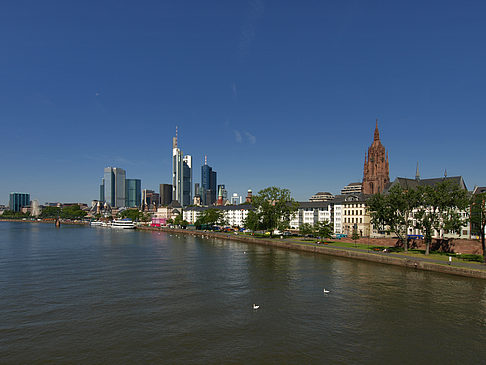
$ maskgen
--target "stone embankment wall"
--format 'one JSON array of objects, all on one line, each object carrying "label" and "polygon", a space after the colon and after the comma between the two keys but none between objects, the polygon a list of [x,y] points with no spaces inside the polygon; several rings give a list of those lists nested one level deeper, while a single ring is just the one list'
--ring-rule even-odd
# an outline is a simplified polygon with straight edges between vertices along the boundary
[{"label": "stone embankment wall", "polygon": [[347,258],[356,259],[416,269],[439,272],[475,278],[486,279],[486,270],[455,266],[444,265],[411,258],[406,258],[396,257],[389,254],[380,253],[366,252],[315,245],[293,243],[285,240],[257,238],[251,236],[247,236],[231,234],[225,234],[210,232],[160,228],[140,227],[141,230],[149,230],[164,231],[168,233],[178,233],[206,237],[210,237],[222,239],[234,240],[243,242],[276,247],[299,251],[318,253]]}]

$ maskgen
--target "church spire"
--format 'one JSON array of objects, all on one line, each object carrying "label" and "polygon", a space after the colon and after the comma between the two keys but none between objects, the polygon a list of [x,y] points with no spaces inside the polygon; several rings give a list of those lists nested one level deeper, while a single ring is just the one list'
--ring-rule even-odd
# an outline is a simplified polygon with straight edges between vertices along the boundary
[{"label": "church spire", "polygon": [[376,122],[374,134],[374,140],[367,152],[365,150],[365,161],[363,174],[362,191],[365,195],[380,193],[384,191],[390,181],[389,176],[389,167],[388,152],[382,144],[381,144],[378,126],[378,121],[376,118]]},{"label": "church spire", "polygon": [[376,125],[374,133],[374,139],[375,141],[380,139],[378,127],[378,119],[376,119]]}]

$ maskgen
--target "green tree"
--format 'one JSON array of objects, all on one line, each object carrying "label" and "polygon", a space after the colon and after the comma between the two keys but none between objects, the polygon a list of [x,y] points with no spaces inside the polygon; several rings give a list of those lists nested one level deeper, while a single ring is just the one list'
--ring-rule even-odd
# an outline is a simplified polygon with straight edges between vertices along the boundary
[{"label": "green tree", "polygon": [[59,217],[61,212],[61,208],[57,207],[47,207],[43,208],[41,213],[39,217],[42,218],[57,218]]},{"label": "green tree", "polygon": [[327,238],[331,238],[333,233],[333,225],[331,222],[325,221],[321,221],[323,222],[318,222],[314,224],[313,228],[313,232],[315,236],[322,238],[320,239]]},{"label": "green tree", "polygon": [[352,233],[352,237],[351,238],[355,241],[355,245],[356,247],[356,242],[360,237],[358,233],[357,227],[355,226],[354,225]]},{"label": "green tree", "polygon": [[293,199],[289,190],[276,187],[268,187],[258,192],[258,194],[253,197],[252,204],[258,216],[258,221],[262,229],[270,231],[270,235],[272,235],[275,229],[283,230],[289,227],[290,220],[292,216],[298,208],[298,204]]},{"label": "green tree", "polygon": [[471,203],[471,211],[470,215],[471,225],[471,233],[479,236],[481,242],[483,253],[483,262],[486,262],[486,249],[485,240],[486,218],[486,193],[480,193],[472,196]]},{"label": "green tree", "polygon": [[152,214],[150,213],[143,213],[140,218],[142,222],[150,222],[152,218]]},{"label": "green tree", "polygon": [[29,217],[29,215],[28,213],[16,212],[9,210],[5,210],[1,216],[0,214],[0,218],[7,219],[20,219]]},{"label": "green tree", "polygon": [[260,218],[259,214],[253,210],[250,210],[247,215],[247,216],[244,221],[244,226],[245,228],[250,230],[255,231],[262,229]]},{"label": "green tree", "polygon": [[128,218],[135,222],[141,220],[144,214],[137,209],[127,209],[119,213],[120,217],[122,218]]},{"label": "green tree", "polygon": [[196,227],[199,227],[206,226],[206,227],[215,225],[220,224],[218,225],[223,225],[226,223],[224,219],[224,213],[222,210],[218,209],[211,208],[204,211],[195,223]]},{"label": "green tree", "polygon": [[387,194],[374,194],[367,202],[368,209],[371,219],[371,223],[381,231],[387,230],[394,233],[399,239],[406,252],[408,251],[408,244],[407,239],[408,227],[412,225],[413,211],[417,204],[417,192],[413,190],[404,191],[399,185],[395,185],[389,190]]},{"label": "green tree", "polygon": [[299,226],[299,233],[304,236],[308,235],[313,233],[313,227],[311,224],[307,223],[304,223]]},{"label": "green tree", "polygon": [[176,216],[174,220],[174,225],[183,227],[187,227],[187,226],[189,223],[183,219],[183,218],[182,214],[180,214]]},{"label": "green tree", "polygon": [[86,216],[87,214],[86,212],[81,209],[79,205],[69,205],[71,206],[66,206],[62,208],[60,213],[60,217],[64,219],[80,219]]},{"label": "green tree", "polygon": [[467,191],[449,181],[445,180],[434,186],[419,186],[417,190],[417,208],[414,214],[414,218],[416,222],[416,227],[423,231],[426,247],[426,255],[430,254],[430,245],[435,230],[439,238],[443,238],[443,233],[460,233],[461,228],[467,223],[468,219],[462,216],[466,209],[469,205],[470,201]]}]

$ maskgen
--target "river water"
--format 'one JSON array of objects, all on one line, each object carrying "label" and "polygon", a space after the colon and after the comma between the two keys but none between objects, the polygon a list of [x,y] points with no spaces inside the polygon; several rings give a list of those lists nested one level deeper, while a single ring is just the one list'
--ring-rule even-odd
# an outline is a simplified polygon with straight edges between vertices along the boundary
[{"label": "river water", "polygon": [[[125,231],[65,225],[58,229],[52,224],[0,223],[0,363],[13,364],[54,363],[124,364],[139,363],[201,364],[210,363],[260,363],[289,364],[308,363],[367,364],[386,363],[421,364],[486,363],[486,281],[272,248],[230,241],[156,232]],[[261,307],[257,310],[252,309],[254,303]]]}]

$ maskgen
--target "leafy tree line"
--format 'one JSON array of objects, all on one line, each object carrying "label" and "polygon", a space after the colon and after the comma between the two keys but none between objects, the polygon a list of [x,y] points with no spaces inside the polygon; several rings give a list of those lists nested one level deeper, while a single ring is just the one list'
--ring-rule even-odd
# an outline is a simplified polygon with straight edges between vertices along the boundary
[{"label": "leafy tree line", "polygon": [[81,209],[79,205],[73,205],[69,206],[61,207],[47,207],[43,208],[39,218],[47,218],[47,219],[51,218],[55,219],[59,218],[66,219],[81,219],[85,217],[87,213]]},{"label": "leafy tree line", "polygon": [[216,225],[226,225],[227,223],[225,220],[224,216],[224,212],[221,210],[212,208],[204,211],[195,223],[195,226],[199,229],[205,227],[210,227]]},{"label": "leafy tree line", "polygon": [[3,219],[15,219],[30,218],[30,214],[28,213],[16,212],[9,210],[5,210],[1,216],[0,214],[0,218]]},{"label": "leafy tree line", "polygon": [[468,216],[464,217],[462,213],[466,212],[471,203],[471,198],[467,191],[449,181],[445,180],[433,186],[419,186],[415,189],[404,190],[398,185],[393,186],[386,194],[375,194],[367,202],[372,224],[380,231],[389,231],[396,235],[406,251],[408,250],[407,238],[408,228],[417,228],[423,232],[427,256],[430,251],[430,246],[434,232],[437,231],[440,237],[445,233],[461,233],[461,228],[468,223]]},{"label": "leafy tree line", "polygon": [[144,213],[137,209],[127,209],[118,214],[120,218],[124,219],[125,218],[131,219],[131,220],[135,222],[138,221],[146,222],[150,221],[151,217],[149,213]]}]

